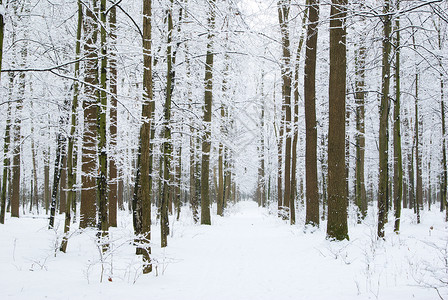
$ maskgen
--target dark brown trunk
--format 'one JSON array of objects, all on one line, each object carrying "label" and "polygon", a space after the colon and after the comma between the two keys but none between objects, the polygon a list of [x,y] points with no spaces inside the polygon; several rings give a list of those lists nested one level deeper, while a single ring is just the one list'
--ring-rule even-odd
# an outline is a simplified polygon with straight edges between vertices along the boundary
[{"label": "dark brown trunk", "polygon": [[87,59],[85,61],[85,76],[84,81],[89,84],[85,84],[85,97],[83,102],[84,120],[84,125],[82,149],[82,174],[81,179],[82,187],[81,191],[80,228],[92,227],[96,226],[96,215],[97,209],[96,205],[97,197],[97,192],[96,177],[98,172],[96,159],[97,157],[96,140],[97,136],[97,100],[99,97],[97,88],[98,82],[98,61],[97,44],[98,26],[96,17],[94,12],[98,11],[97,0],[93,0],[93,6],[86,9],[83,27],[86,40],[84,46],[84,52]]},{"label": "dark brown trunk", "polygon": [[328,211],[327,238],[339,240],[348,239],[347,214],[347,201],[346,180],[345,176],[340,176],[346,172],[345,155],[345,128],[346,124],[345,120],[346,112],[345,106],[346,74],[346,30],[345,26],[346,6],[346,0],[332,0],[330,20],[330,69],[329,92],[329,116],[328,151]]},{"label": "dark brown trunk", "polygon": [[210,9],[208,21],[208,25],[209,27],[206,59],[205,72],[205,84],[204,107],[203,121],[206,128],[203,136],[202,147],[201,185],[201,224],[210,225],[211,223],[210,213],[209,176],[210,153],[211,141],[211,129],[212,107],[212,99],[213,95],[212,91],[213,81],[213,63],[214,59],[213,48],[213,44],[215,21],[215,0],[210,0]]},{"label": "dark brown trunk", "polygon": [[379,181],[378,204],[378,230],[377,234],[379,238],[384,238],[384,226],[387,221],[387,206],[389,194],[388,187],[389,180],[388,171],[388,154],[389,150],[388,133],[389,103],[390,68],[389,56],[390,54],[390,43],[391,21],[391,16],[389,15],[390,7],[390,0],[385,0],[383,11],[384,15],[383,20],[384,24],[382,50],[382,86],[380,110],[379,144]]},{"label": "dark brown trunk", "polygon": [[116,7],[112,6],[110,10],[109,22],[110,26],[110,32],[109,36],[111,45],[109,53],[110,87],[110,91],[111,95],[110,100],[110,147],[113,155],[110,155],[109,178],[109,192],[108,196],[109,206],[109,224],[112,228],[117,226],[117,220],[118,190],[118,172],[116,162],[117,151],[116,147],[117,143],[117,92],[117,61],[115,47],[117,38],[116,27]]},{"label": "dark brown trunk", "polygon": [[306,179],[306,224],[310,224],[315,226],[319,226],[319,199],[317,173],[317,142],[316,103],[316,65],[317,41],[319,14],[319,4],[317,0],[309,0],[307,33],[306,44],[305,71],[304,86],[305,110],[306,144],[305,157]]}]

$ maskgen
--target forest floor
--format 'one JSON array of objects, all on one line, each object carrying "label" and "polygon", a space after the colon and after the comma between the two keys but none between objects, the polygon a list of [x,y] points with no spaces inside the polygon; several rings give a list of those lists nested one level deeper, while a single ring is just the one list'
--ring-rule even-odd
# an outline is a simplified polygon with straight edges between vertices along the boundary
[{"label": "forest floor", "polygon": [[46,216],[25,216],[19,219],[7,218],[6,224],[0,226],[0,299],[152,299],[213,300],[291,299],[448,299],[448,229],[441,212],[422,211],[422,223],[417,225],[412,211],[404,209],[400,236],[392,232],[392,221],[387,224],[386,240],[377,241],[374,212],[360,225],[354,221],[354,212],[350,213],[349,227],[350,241],[332,242],[325,239],[326,221],[318,229],[303,227],[303,209],[299,209],[297,224],[292,226],[275,216],[276,209],[258,208],[255,202],[245,201],[228,208],[225,218],[213,215],[212,226],[194,225],[189,209],[184,210],[179,221],[171,220],[171,233],[167,248],[161,250],[159,226],[152,226],[152,255],[154,270],[150,275],[141,275],[141,259],[134,254],[131,214],[123,212],[119,215],[119,226],[111,230],[111,248],[105,255],[101,254],[94,230],[72,230],[66,254],[56,251],[62,237],[63,214],[57,218],[56,229],[48,230]]}]

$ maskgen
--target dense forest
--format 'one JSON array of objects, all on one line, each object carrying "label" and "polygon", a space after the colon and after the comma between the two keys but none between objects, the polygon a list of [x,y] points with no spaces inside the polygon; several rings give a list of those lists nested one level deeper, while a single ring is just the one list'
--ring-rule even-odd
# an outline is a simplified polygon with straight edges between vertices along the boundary
[{"label": "dense forest", "polygon": [[[217,219],[229,215],[237,203],[252,200],[283,223],[312,232],[324,228],[326,238],[331,244],[351,240],[351,226],[367,226],[374,229],[377,242],[395,238],[404,227],[402,212],[418,226],[431,211],[448,222],[447,196],[446,111],[448,67],[448,2],[441,0],[277,0],[145,0],[139,1],[107,0],[0,0],[0,72],[1,202],[0,227],[25,218],[45,219],[49,230],[60,231],[55,252],[70,252],[71,235],[90,229],[96,232],[96,240],[104,256],[114,250],[114,240],[109,233],[129,219],[132,224],[132,246],[141,264],[140,273],[154,273],[152,247],[169,248],[174,223],[187,218],[194,224],[214,226]],[[446,256],[440,282],[446,284],[448,267]]]}]

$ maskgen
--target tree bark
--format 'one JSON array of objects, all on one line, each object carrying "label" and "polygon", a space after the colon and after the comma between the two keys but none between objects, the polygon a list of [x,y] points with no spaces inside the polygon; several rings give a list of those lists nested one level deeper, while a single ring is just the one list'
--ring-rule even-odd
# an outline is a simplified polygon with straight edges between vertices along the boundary
[{"label": "tree bark", "polygon": [[3,152],[4,153],[3,164],[3,171],[2,184],[1,193],[0,216],[0,224],[4,224],[5,220],[6,210],[6,194],[8,178],[8,171],[10,166],[9,151],[10,141],[11,119],[11,105],[9,101],[7,110],[6,121]]},{"label": "tree bark", "polygon": [[356,81],[355,86],[356,90],[355,94],[356,108],[356,127],[357,131],[356,138],[356,189],[355,202],[358,208],[358,223],[361,223],[361,220],[365,218],[367,214],[367,205],[364,173],[365,157],[365,70],[366,50],[363,44],[356,52]]},{"label": "tree bark", "polygon": [[[72,206],[76,206],[76,192],[75,188],[76,180],[76,176],[75,172],[76,166],[76,160],[73,155],[74,147],[76,143],[75,133],[76,131],[79,88],[79,84],[75,80],[73,88],[73,98],[71,108],[71,120],[70,133],[68,137],[67,162],[67,203],[65,213],[64,236],[59,251],[66,252],[68,241],[68,237],[67,235],[70,229]],[[78,5],[78,14],[77,33],[75,47],[75,54],[76,60],[74,73],[75,77],[79,77],[79,72],[80,64],[78,60],[81,50],[81,37],[83,13],[81,1],[78,0],[77,7]]]},{"label": "tree bark", "polygon": [[[34,123],[32,123],[31,132],[31,145],[32,165],[32,174],[33,178],[32,193],[32,197],[36,205],[36,210],[39,215],[39,203],[38,184],[37,165],[36,156],[37,156],[34,137]],[[30,206],[30,213],[32,209],[32,206]],[[32,101],[31,103],[31,108],[32,106]]]},{"label": "tree bark", "polygon": [[328,143],[328,211],[327,238],[339,240],[349,239],[347,223],[347,201],[346,180],[345,176],[340,176],[346,172],[345,155],[345,130],[346,102],[345,98],[346,82],[346,29],[345,24],[346,8],[347,0],[332,0],[330,20],[330,69],[329,92],[329,120]]},{"label": "tree bark", "polygon": [[101,55],[100,78],[100,88],[101,86],[100,97],[98,98],[97,113],[97,131],[98,149],[97,149],[99,165],[99,173],[97,181],[98,197],[98,236],[101,238],[102,249],[104,253],[109,247],[108,236],[109,227],[108,206],[108,183],[107,144],[106,135],[107,137],[106,126],[107,98],[107,56],[106,11],[106,0],[101,0],[99,15],[101,23],[100,30],[100,47]]},{"label": "tree bark", "polygon": [[95,15],[98,10],[97,0],[93,0],[92,5],[86,9],[83,27],[85,40],[84,47],[84,52],[86,57],[85,66],[85,76],[84,81],[89,84],[85,84],[85,97],[83,102],[84,120],[84,127],[82,149],[81,202],[80,215],[81,215],[80,228],[94,227],[96,224],[96,215],[97,209],[96,204],[97,200],[96,177],[98,172],[96,159],[97,155],[96,143],[97,135],[97,99],[99,99],[98,88],[98,62],[97,43],[98,27],[97,20]]},{"label": "tree bark", "polygon": [[62,166],[61,157],[65,147],[65,138],[62,132],[64,124],[64,117],[61,117],[59,123],[60,121],[60,126],[59,131],[57,135],[57,140],[56,155],[54,165],[54,169],[53,184],[52,191],[50,208],[49,229],[53,229],[57,202],[57,196],[59,187],[61,170]]},{"label": "tree bark", "polygon": [[205,73],[204,114],[203,119],[205,127],[202,144],[202,155],[201,178],[201,224],[211,225],[210,211],[209,178],[210,149],[211,145],[211,128],[212,106],[212,99],[213,95],[212,91],[213,85],[213,62],[214,58],[213,49],[213,40],[214,36],[213,32],[215,27],[215,0],[210,0],[210,10],[208,20],[208,36],[206,60]]},{"label": "tree bark", "polygon": [[316,110],[315,106],[316,102],[316,64],[317,42],[319,14],[319,4],[317,0],[309,0],[307,33],[306,46],[305,69],[304,88],[306,140],[306,150],[305,154],[306,172],[306,223],[315,226],[319,226],[319,201],[317,175],[317,135]]},{"label": "tree bark", "polygon": [[295,204],[297,193],[297,181],[296,177],[297,167],[297,153],[298,133],[299,94],[299,66],[301,54],[305,36],[305,26],[307,10],[305,10],[303,14],[302,23],[302,32],[300,36],[296,55],[295,66],[294,89],[294,113],[292,129],[292,134],[293,138],[292,143],[291,175],[291,184],[290,193],[291,197],[290,204],[290,221],[291,225],[295,224]]},{"label": "tree bark", "polygon": [[118,192],[118,181],[119,181],[117,165],[116,166],[117,152],[117,107],[117,56],[114,48],[116,44],[117,36],[116,21],[116,6],[112,6],[109,13],[110,13],[109,19],[110,33],[109,35],[110,39],[109,63],[109,69],[110,91],[111,95],[110,100],[110,141],[109,143],[112,155],[109,155],[109,192],[108,196],[109,206],[109,224],[112,228],[117,226],[117,209],[119,193]]},{"label": "tree bark", "polygon": [[[401,129],[400,106],[401,97],[400,76],[400,20],[398,15],[395,21],[395,29],[396,33],[395,40],[395,92],[394,115],[394,217],[395,215],[394,231],[398,233],[400,230],[400,224],[403,189],[403,165],[402,160],[401,137]],[[399,10],[399,0],[398,0],[396,9]]]},{"label": "tree bark", "polygon": [[[224,191],[224,173],[223,158],[225,149],[224,146],[220,140],[218,152],[218,183],[217,204],[217,215],[222,216],[223,216]],[[225,114],[224,107],[224,103],[221,103],[220,114],[221,112],[221,134],[224,134],[224,120]]]},{"label": "tree bark", "polygon": [[289,18],[290,2],[287,0],[280,0],[278,3],[278,15],[282,40],[282,64],[281,68],[282,78],[282,101],[285,113],[285,152],[284,175],[284,187],[283,208],[284,212],[283,216],[285,220],[290,217],[291,185],[291,134],[290,136],[291,128],[291,81],[292,79],[290,46],[288,22],[289,22]]},{"label": "tree bark", "polygon": [[45,212],[47,215],[49,211],[50,197],[50,165],[49,167],[50,162],[49,160],[50,150],[51,149],[47,148],[43,150],[44,162],[44,204]]},{"label": "tree bark", "polygon": [[150,171],[150,144],[152,108],[153,97],[152,82],[151,29],[151,10],[152,0],[143,0],[143,61],[144,65],[143,76],[143,87],[142,120],[142,124],[140,130],[140,143],[137,164],[137,172],[134,193],[133,206],[134,226],[135,234],[139,236],[140,244],[137,252],[143,254],[143,273],[148,273],[152,271],[152,266],[150,258],[151,250],[150,244],[151,236],[150,228],[151,224],[151,200],[150,179],[151,175]]},{"label": "tree bark", "polygon": [[[14,125],[13,123],[14,140],[12,152],[13,157],[12,172],[12,192],[10,200],[11,202],[11,217],[19,217],[20,197],[21,162],[21,143],[22,139],[21,132],[21,124],[23,104],[23,98],[19,98],[16,102],[16,107]],[[25,75],[22,71],[19,76],[19,84],[18,82],[19,89],[18,93],[19,97],[23,97],[25,90]]]},{"label": "tree bark", "polygon": [[417,224],[421,223],[420,222],[420,210],[422,207],[423,199],[422,201],[423,196],[422,177],[422,160],[420,150],[420,132],[419,127],[420,123],[419,119],[418,94],[419,75],[417,70],[415,77],[415,135],[415,151],[416,173],[416,185],[415,204],[414,202],[417,219]]},{"label": "tree bark", "polygon": [[164,109],[164,125],[163,160],[163,188],[161,206],[161,247],[167,247],[167,239],[169,232],[169,228],[168,207],[170,200],[170,195],[172,194],[171,171],[172,150],[171,135],[171,127],[170,123],[171,115],[171,103],[172,93],[174,88],[173,83],[173,67],[172,44],[173,24],[173,20],[172,16],[173,12],[173,1],[170,0],[170,6],[167,10],[168,35],[167,44],[167,59],[166,94]]},{"label": "tree bark", "polygon": [[390,50],[391,15],[389,15],[390,7],[390,0],[385,0],[383,9],[384,17],[383,16],[384,29],[382,47],[382,85],[380,111],[379,143],[379,182],[378,205],[378,230],[377,234],[379,238],[384,238],[384,226],[387,221],[387,217],[388,189],[388,129],[389,107],[389,96],[390,74],[390,61],[389,63]]},{"label": "tree bark", "polygon": [[[440,98],[441,100],[441,108],[442,130],[442,158],[443,172],[442,176],[441,195],[441,200],[440,211],[442,211],[448,207],[447,198],[447,178],[448,174],[447,169],[446,146],[446,130],[445,115],[444,92],[444,77],[442,73],[440,73],[440,86],[441,94]],[[448,210],[447,208],[446,220],[448,223]]]},{"label": "tree bark", "polygon": [[59,202],[59,214],[65,213],[67,200],[66,194],[67,188],[67,178],[66,174],[67,162],[67,157],[65,151],[61,154],[61,168],[60,181]]}]

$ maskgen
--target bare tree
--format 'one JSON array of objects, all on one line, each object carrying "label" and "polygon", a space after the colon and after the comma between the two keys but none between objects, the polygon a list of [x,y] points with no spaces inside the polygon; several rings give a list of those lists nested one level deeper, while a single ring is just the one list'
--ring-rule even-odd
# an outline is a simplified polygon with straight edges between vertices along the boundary
[{"label": "bare tree", "polygon": [[213,92],[212,94],[213,78],[213,62],[214,58],[213,47],[213,43],[215,23],[215,0],[209,0],[210,8],[208,19],[208,36],[206,60],[205,71],[205,77],[204,114],[203,119],[205,128],[203,137],[202,146],[201,184],[201,224],[210,225],[211,223],[210,213],[209,176],[210,153],[211,141],[211,130],[212,104]]},{"label": "bare tree", "polygon": [[330,19],[330,69],[329,92],[329,120],[328,143],[328,212],[327,237],[331,239],[341,240],[349,238],[348,234],[347,219],[347,194],[345,176],[341,176],[345,171],[346,166],[345,161],[345,121],[346,111],[345,107],[346,75],[346,30],[345,21],[347,0],[332,0]]},{"label": "bare tree", "polygon": [[307,19],[308,23],[307,28],[304,87],[305,109],[306,135],[306,151],[305,155],[306,159],[306,224],[310,224],[315,226],[319,226],[319,201],[317,175],[317,143],[316,102],[316,65],[317,41],[319,14],[319,4],[317,0],[308,0],[308,15]]}]

